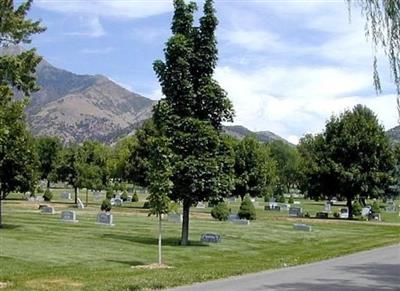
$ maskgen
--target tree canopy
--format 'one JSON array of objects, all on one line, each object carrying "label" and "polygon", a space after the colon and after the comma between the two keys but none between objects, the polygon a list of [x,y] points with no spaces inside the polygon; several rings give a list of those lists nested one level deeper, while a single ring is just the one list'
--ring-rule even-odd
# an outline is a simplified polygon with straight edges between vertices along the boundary
[{"label": "tree canopy", "polygon": [[308,184],[308,195],[316,197],[333,195],[346,198],[349,211],[349,217],[352,218],[352,201],[356,196],[377,197],[385,195],[391,180],[390,174],[394,166],[394,160],[388,137],[372,111],[364,106],[358,105],[351,111],[346,111],[339,116],[332,116],[326,125],[324,133],[314,137],[308,136],[300,142],[299,149],[306,162],[306,177]]}]

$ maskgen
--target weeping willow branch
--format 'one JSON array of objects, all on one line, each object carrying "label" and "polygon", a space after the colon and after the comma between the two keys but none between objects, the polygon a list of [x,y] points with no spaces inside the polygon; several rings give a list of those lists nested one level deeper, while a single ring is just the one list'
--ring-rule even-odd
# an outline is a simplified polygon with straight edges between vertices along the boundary
[{"label": "weeping willow branch", "polygon": [[374,85],[377,93],[381,93],[381,85],[377,63],[377,55],[378,50],[382,49],[388,58],[392,78],[396,87],[397,97],[397,108],[399,116],[399,124],[400,122],[400,0],[347,0],[349,11],[351,11],[351,4],[354,3],[361,8],[361,14],[366,18],[365,29],[366,37],[372,41],[374,48],[373,68],[374,72],[373,75]]}]

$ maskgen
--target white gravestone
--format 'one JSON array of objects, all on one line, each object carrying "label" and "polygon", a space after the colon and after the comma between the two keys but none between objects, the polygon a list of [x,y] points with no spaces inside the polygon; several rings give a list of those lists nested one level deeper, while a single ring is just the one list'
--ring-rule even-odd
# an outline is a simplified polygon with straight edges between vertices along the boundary
[{"label": "white gravestone", "polygon": [[198,208],[205,208],[205,204],[202,202],[198,202],[197,206],[195,207]]},{"label": "white gravestone", "polygon": [[123,202],[123,200],[119,198],[115,198],[114,201],[114,205],[119,207],[122,206]]},{"label": "white gravestone", "polygon": [[331,212],[331,205],[330,201],[326,201],[324,207],[324,212]]},{"label": "white gravestone", "polygon": [[54,207],[46,206],[41,208],[41,213],[46,214],[55,214],[55,210]]},{"label": "white gravestone", "polygon": [[114,226],[113,221],[113,215],[111,213],[101,212],[97,215],[96,223],[98,224],[110,226]]},{"label": "white gravestone", "polygon": [[67,222],[77,223],[79,221],[77,220],[76,219],[76,215],[75,211],[62,211],[61,214],[61,220]]},{"label": "white gravestone", "polygon": [[168,221],[176,223],[182,223],[183,221],[183,216],[182,214],[170,213],[168,215]]},{"label": "white gravestone", "polygon": [[231,223],[242,225],[249,225],[250,223],[250,221],[246,219],[235,219],[230,221],[233,222]]},{"label": "white gravestone", "polygon": [[369,216],[370,212],[371,212],[371,208],[369,207],[365,207],[363,208],[362,209],[361,216],[365,217]]},{"label": "white gravestone", "polygon": [[68,200],[72,200],[71,195],[71,193],[69,192],[62,192],[61,194],[61,198],[64,199]]},{"label": "white gravestone", "polygon": [[312,231],[312,226],[305,224],[294,224],[293,227],[295,230],[308,231],[308,232]]},{"label": "white gravestone", "polygon": [[80,198],[77,198],[77,205],[79,209],[84,209],[85,207],[83,203]]},{"label": "white gravestone", "polygon": [[341,208],[340,211],[340,218],[347,219],[349,216],[349,212],[348,208]]}]

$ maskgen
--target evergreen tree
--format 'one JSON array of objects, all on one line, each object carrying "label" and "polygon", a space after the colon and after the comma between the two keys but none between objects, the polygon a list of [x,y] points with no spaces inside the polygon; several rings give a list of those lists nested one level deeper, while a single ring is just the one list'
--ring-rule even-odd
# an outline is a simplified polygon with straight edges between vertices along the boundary
[{"label": "evergreen tree", "polygon": [[197,8],[195,3],[186,4],[184,0],[174,0],[175,11],[172,23],[172,31],[173,35],[166,44],[165,53],[165,62],[159,60],[154,62],[154,68],[160,82],[164,97],[155,108],[154,117],[155,126],[159,132],[170,140],[169,147],[173,155],[173,173],[171,179],[174,186],[170,196],[174,201],[183,201],[183,218],[181,244],[187,246],[189,231],[189,215],[190,207],[201,201],[214,197],[228,195],[232,187],[232,179],[231,175],[233,162],[229,156],[231,149],[220,136],[221,122],[232,120],[233,112],[232,105],[225,92],[212,77],[217,61],[217,53],[215,31],[218,22],[215,13],[212,0],[206,0],[204,6],[204,14],[200,19],[200,27],[193,27],[193,15]]}]

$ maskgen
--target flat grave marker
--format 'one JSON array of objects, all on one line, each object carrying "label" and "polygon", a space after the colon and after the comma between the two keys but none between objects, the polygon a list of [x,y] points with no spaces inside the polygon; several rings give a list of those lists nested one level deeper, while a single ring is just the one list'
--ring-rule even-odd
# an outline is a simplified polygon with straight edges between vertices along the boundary
[{"label": "flat grave marker", "polygon": [[294,230],[298,230],[310,232],[312,231],[312,227],[311,225],[303,224],[293,224],[293,228]]},{"label": "flat grave marker", "polygon": [[43,207],[41,209],[41,213],[44,214],[55,214],[55,210],[54,207],[48,206]]},{"label": "flat grave marker", "polygon": [[293,206],[289,208],[289,216],[292,217],[301,217],[303,216],[303,212],[302,208],[298,207],[295,207]]},{"label": "flat grave marker", "polygon": [[200,240],[201,242],[212,243],[217,243],[221,242],[221,236],[219,234],[213,233],[204,233],[203,235],[202,233]]}]

